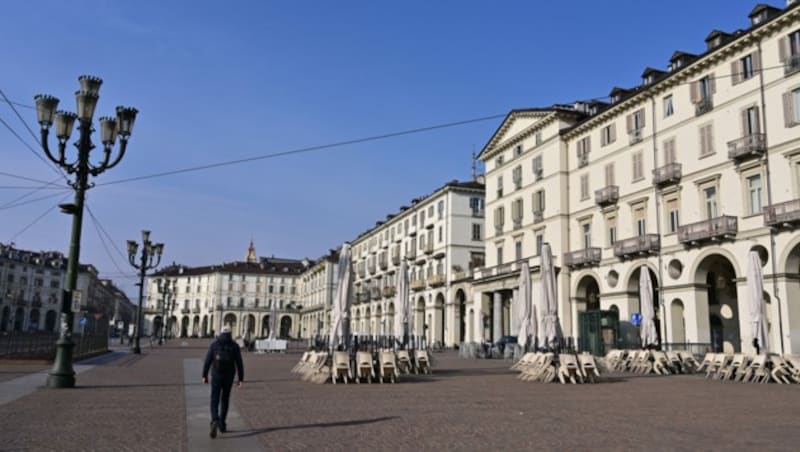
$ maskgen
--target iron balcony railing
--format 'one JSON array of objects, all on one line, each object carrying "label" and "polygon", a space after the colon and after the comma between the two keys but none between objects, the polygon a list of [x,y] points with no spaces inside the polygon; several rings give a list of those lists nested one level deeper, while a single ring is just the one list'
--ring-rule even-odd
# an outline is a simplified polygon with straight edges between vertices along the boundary
[{"label": "iron balcony railing", "polygon": [[541,223],[544,219],[544,214],[542,210],[534,210],[533,213],[533,219],[534,223]]},{"label": "iron balcony railing", "polygon": [[564,254],[564,262],[566,266],[571,267],[587,266],[600,264],[599,263],[601,259],[602,251],[600,247],[591,247],[570,252]]},{"label": "iron balcony railing", "polygon": [[789,201],[771,205],[764,207],[764,224],[767,226],[789,226],[793,224],[800,223],[800,199],[799,199]]},{"label": "iron balcony railing", "polygon": [[766,150],[766,135],[762,133],[754,133],[738,139],[728,142],[728,158],[735,161],[740,161],[745,159],[763,154]]},{"label": "iron balcony railing", "polygon": [[737,217],[733,216],[721,216],[711,219],[678,227],[678,239],[680,243],[689,244],[693,244],[704,241],[712,241],[735,236],[738,230]]},{"label": "iron balcony railing", "polygon": [[421,279],[417,279],[419,280],[414,280],[410,281],[409,286],[411,290],[420,290],[424,289],[426,284],[425,280]]},{"label": "iron balcony railing", "polygon": [[188,314],[192,311],[188,308],[183,308],[182,310],[181,308],[181,313],[184,314]]},{"label": "iron balcony railing", "polygon": [[624,258],[656,252],[660,249],[660,242],[658,234],[645,234],[647,235],[616,241],[614,245],[614,253],[616,257]]},{"label": "iron balcony railing", "polygon": [[485,212],[484,209],[474,209],[473,207],[472,212],[472,216],[475,217],[483,217],[485,216]]},{"label": "iron balcony railing", "polygon": [[368,271],[371,275],[372,274],[376,273],[376,266],[374,262],[372,262],[368,264]]},{"label": "iron balcony railing", "polygon": [[653,184],[657,186],[662,186],[680,182],[682,175],[682,165],[679,163],[670,163],[653,170]]},{"label": "iron balcony railing", "polygon": [[392,254],[391,259],[392,264],[396,266],[400,265],[400,261],[401,261],[399,252],[396,252]]},{"label": "iron balcony railing", "polygon": [[201,308],[197,307],[193,308],[192,312],[195,314],[199,314],[201,312]]},{"label": "iron balcony railing", "polygon": [[641,128],[640,129],[636,129],[632,130],[629,134],[629,145],[633,145],[638,143],[642,141],[643,139],[643,132]]},{"label": "iron balcony railing", "polygon": [[616,185],[610,185],[595,191],[595,201],[599,206],[614,204],[618,202],[619,196],[619,187]]},{"label": "iron balcony railing", "polygon": [[707,96],[698,102],[695,106],[695,112],[696,116],[702,115],[712,110],[713,110],[713,101],[711,97]]},{"label": "iron balcony railing", "polygon": [[376,300],[380,299],[382,295],[381,292],[380,288],[376,287],[374,287],[370,289],[371,299]]},{"label": "iron balcony railing", "polygon": [[432,254],[434,250],[434,245],[431,240],[430,242],[426,243],[424,247],[424,250],[425,254]]},{"label": "iron balcony railing", "polygon": [[522,227],[522,219],[520,218],[516,218],[512,220],[513,225],[513,229],[516,230],[521,229]]},{"label": "iron balcony railing", "polygon": [[388,267],[388,262],[386,258],[386,256],[382,256],[379,260],[379,268],[383,270],[386,270]]},{"label": "iron balcony railing", "polygon": [[389,297],[393,297],[396,293],[396,288],[392,286],[388,286],[383,288],[383,296],[388,298]]},{"label": "iron balcony railing", "polygon": [[460,271],[458,272],[454,272],[452,275],[452,280],[455,281],[461,280],[472,276],[470,271]]},{"label": "iron balcony railing", "polygon": [[428,278],[427,283],[432,287],[440,286],[445,284],[446,280],[445,275],[440,274],[436,274]]},{"label": "iron balcony railing", "polygon": [[796,54],[788,57],[785,63],[785,75],[789,75],[794,73],[800,71],[800,54]]},{"label": "iron balcony railing", "polygon": [[503,234],[503,225],[495,225],[495,236],[498,236]]}]

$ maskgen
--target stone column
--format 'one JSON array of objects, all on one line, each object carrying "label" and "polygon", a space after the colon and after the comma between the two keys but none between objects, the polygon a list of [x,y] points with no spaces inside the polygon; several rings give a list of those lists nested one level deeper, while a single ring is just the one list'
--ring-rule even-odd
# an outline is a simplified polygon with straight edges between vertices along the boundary
[{"label": "stone column", "polygon": [[492,337],[494,342],[498,341],[502,335],[502,292],[496,290],[493,294],[493,322]]},{"label": "stone column", "polygon": [[521,315],[523,314],[515,309],[518,305],[519,289],[513,289],[513,292],[510,313],[510,334],[513,336],[517,336],[519,333],[521,321]]}]

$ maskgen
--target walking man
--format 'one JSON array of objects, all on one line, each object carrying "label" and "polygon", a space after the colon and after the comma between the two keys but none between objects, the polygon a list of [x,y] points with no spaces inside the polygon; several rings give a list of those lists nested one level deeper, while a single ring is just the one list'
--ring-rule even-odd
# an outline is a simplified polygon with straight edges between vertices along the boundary
[{"label": "walking man", "polygon": [[216,438],[218,431],[223,433],[227,432],[226,420],[229,404],[229,400],[234,378],[238,372],[238,380],[237,387],[242,387],[244,372],[241,352],[239,346],[232,338],[230,326],[226,325],[222,328],[220,336],[209,346],[203,368],[203,383],[208,384],[208,374],[211,369],[211,417],[210,438]]}]

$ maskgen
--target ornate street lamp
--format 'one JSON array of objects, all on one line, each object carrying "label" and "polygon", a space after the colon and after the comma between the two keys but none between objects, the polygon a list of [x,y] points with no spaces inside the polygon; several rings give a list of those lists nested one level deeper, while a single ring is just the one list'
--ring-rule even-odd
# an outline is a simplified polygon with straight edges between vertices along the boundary
[{"label": "ornate street lamp", "polygon": [[[96,165],[89,162],[90,153],[95,147],[91,140],[93,130],[92,120],[99,96],[99,89],[103,81],[99,77],[79,76],[80,90],[76,92],[77,113],[56,110],[60,101],[53,96],[40,94],[35,96],[37,119],[41,127],[41,145],[47,157],[70,175],[75,175],[75,180],[67,182],[75,191],[74,202],[60,205],[62,212],[73,216],[66,280],[61,303],[61,320],[59,338],[56,343],[56,354],[54,365],[47,378],[47,386],[54,388],[70,388],[75,386],[75,374],[72,364],[72,353],[73,349],[72,334],[74,318],[72,311],[73,294],[77,282],[85,191],[94,185],[88,181],[90,175],[94,177],[117,165],[124,156],[137,114],[136,108],[116,107],[117,118],[101,117],[101,139],[104,154],[100,163]],[[68,161],[66,154],[67,143],[70,138],[76,119],[79,124],[80,137],[73,145],[77,148],[77,159]],[[49,131],[54,123],[58,144],[57,156],[52,153],[48,144]],[[111,156],[117,137],[120,143],[119,152],[112,161]]]},{"label": "ornate street lamp", "polygon": [[139,270],[140,275],[138,308],[136,314],[135,341],[132,353],[141,354],[140,339],[143,319],[142,310],[143,290],[145,277],[147,271],[156,267],[160,264],[164,246],[163,243],[152,243],[149,238],[150,234],[150,230],[142,230],[142,250],[139,265],[136,264],[136,254],[139,246],[137,242],[132,240],[127,241],[127,245],[130,265]]},{"label": "ornate street lamp", "polygon": [[167,279],[163,280],[160,277],[157,281],[158,285],[158,292],[162,294],[164,298],[164,302],[162,308],[163,312],[161,325],[160,326],[159,339],[158,344],[162,346],[165,334],[167,331],[166,324],[167,315],[172,313],[168,308],[171,296],[173,299],[176,292],[177,280],[173,279],[171,280]]}]

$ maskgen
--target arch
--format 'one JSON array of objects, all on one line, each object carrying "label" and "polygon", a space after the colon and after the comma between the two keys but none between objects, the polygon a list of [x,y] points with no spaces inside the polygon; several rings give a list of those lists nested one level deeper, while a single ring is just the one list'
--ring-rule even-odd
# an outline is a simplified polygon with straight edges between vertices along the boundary
[{"label": "arch", "polygon": [[796,238],[792,239],[789,243],[783,250],[779,260],[776,262],[779,274],[784,274],[789,273],[793,274],[800,273],[800,234]]},{"label": "arch", "polygon": [[280,333],[279,338],[289,338],[291,334],[292,320],[290,316],[285,315],[280,318]]},{"label": "arch", "polygon": [[571,293],[576,295],[579,291],[579,288],[582,281],[588,276],[592,277],[597,282],[601,281],[600,277],[597,273],[590,269],[586,269],[572,275],[572,279],[574,282],[572,286]]},{"label": "arch", "polygon": [[743,275],[738,266],[736,257],[729,251],[720,247],[714,247],[703,251],[695,258],[688,274],[696,276],[694,282],[700,284],[705,284],[705,276],[703,273],[702,278],[698,275],[698,272],[701,268],[701,264],[709,257],[715,255],[720,255],[725,258],[726,258],[733,268],[735,275]]},{"label": "arch", "polygon": [[379,303],[376,308],[376,316],[378,324],[379,326],[380,324],[380,329],[378,330],[378,334],[381,335],[385,335],[386,333],[386,323],[384,318],[383,317],[383,311],[382,307]]},{"label": "arch", "polygon": [[673,343],[686,343],[686,332],[684,312],[685,310],[683,302],[679,299],[674,299],[670,304],[670,324],[671,324],[669,341]]},{"label": "arch", "polygon": [[50,332],[55,332],[57,325],[57,312],[54,310],[48,310],[45,316],[45,331]]},{"label": "arch", "polygon": [[209,335],[209,320],[207,315],[202,316],[202,322],[201,331],[202,337],[208,337]]},{"label": "arch", "polygon": [[2,310],[2,315],[0,318],[0,332],[4,332],[8,331],[9,327],[10,319],[10,310],[9,306],[4,306]]},{"label": "arch", "polygon": [[651,279],[653,283],[654,287],[660,286],[660,282],[658,279],[658,267],[647,261],[643,261],[637,265],[630,267],[627,274],[623,280],[628,282],[628,292],[630,293],[634,292],[638,293],[639,276],[642,267],[649,268]]},{"label": "arch", "polygon": [[190,320],[189,316],[183,316],[182,320],[181,321],[181,328],[180,337],[184,338],[188,337],[190,324]]},{"label": "arch", "polygon": [[470,308],[468,315],[467,329],[468,329],[466,336],[472,343],[474,340],[475,316],[474,309]]},{"label": "arch", "polygon": [[200,326],[200,315],[195,315],[192,321],[192,331],[191,336],[193,337],[197,337],[199,336]]},{"label": "arch", "polygon": [[39,330],[40,316],[40,311],[37,309],[32,309],[29,314],[29,318],[28,329],[29,331],[34,330]]},{"label": "arch", "polygon": [[228,313],[224,315],[223,320],[223,326],[228,325],[231,329],[231,331],[236,331],[237,319],[237,318],[236,314],[232,313]]},{"label": "arch", "polygon": [[444,345],[445,337],[446,317],[444,314],[444,309],[445,299],[443,293],[440,292],[436,294],[434,304],[433,323],[432,328],[433,326],[432,336],[434,341],[439,341],[441,345]]},{"label": "arch", "polygon": [[255,333],[256,325],[256,317],[252,314],[248,314],[244,319],[243,328],[244,326],[244,337],[249,341]]},{"label": "arch", "polygon": [[454,336],[454,341],[458,343],[463,343],[466,339],[466,324],[467,320],[466,305],[466,296],[463,289],[457,289],[455,296],[455,320],[453,324],[456,329]]},{"label": "arch", "polygon": [[361,333],[368,335],[372,334],[372,324],[373,320],[371,316],[372,312],[370,306],[367,306],[364,311],[364,315],[362,320],[362,324]]},{"label": "arch", "polygon": [[160,337],[163,337],[164,332],[163,317],[159,315],[156,315],[153,319],[152,323],[153,327],[153,334],[154,334]]},{"label": "arch", "polygon": [[[705,336],[716,352],[741,352],[741,338],[739,322],[739,305],[737,293],[737,272],[736,263],[729,259],[730,253],[724,252],[709,252],[695,266],[693,276],[695,284],[695,308],[699,311],[697,315],[698,329],[705,332]],[[725,251],[720,248],[716,251]]]},{"label": "arch", "polygon": [[586,311],[600,310],[600,291],[599,280],[596,275],[586,273],[578,281],[574,294],[576,303],[583,303],[582,309]]},{"label": "arch", "polygon": [[413,335],[419,337],[425,335],[425,300],[423,296],[419,296],[414,306],[414,324]]},{"label": "arch", "polygon": [[263,315],[261,321],[260,337],[267,337],[269,334],[269,315]]}]

